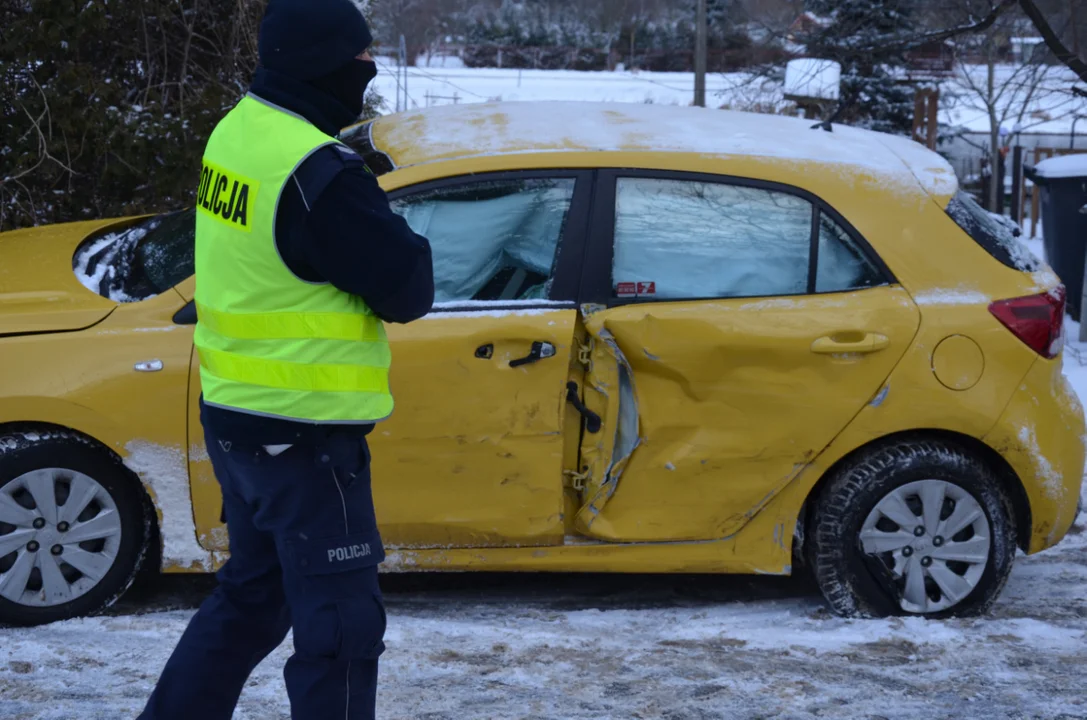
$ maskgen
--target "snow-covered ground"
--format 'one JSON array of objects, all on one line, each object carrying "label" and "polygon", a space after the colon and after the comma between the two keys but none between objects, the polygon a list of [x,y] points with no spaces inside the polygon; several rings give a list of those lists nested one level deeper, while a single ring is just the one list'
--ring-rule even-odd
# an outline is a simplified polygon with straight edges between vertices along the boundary
[{"label": "snow-covered ground", "polygon": [[[930,621],[914,618],[871,621],[843,620],[829,615],[818,597],[802,581],[778,578],[561,576],[391,576],[385,581],[390,620],[378,712],[383,720],[540,719],[605,719],[738,720],[750,718],[983,719],[1037,718],[1071,720],[1087,716],[1087,515],[1082,515],[1071,537],[1055,549],[1032,558],[1020,558],[1000,602],[985,619]],[[112,720],[136,715],[191,614],[191,609],[134,614],[150,607],[193,606],[210,585],[205,579],[171,578],[148,597],[129,599],[110,616],[0,632],[0,717],[10,720]],[[290,717],[280,670],[290,651],[288,641],[256,670],[242,696],[236,719],[268,720]]]},{"label": "snow-covered ground", "polygon": [[[465,68],[458,58],[437,56],[428,67],[424,56],[419,59],[420,66],[407,68],[407,94],[405,98],[402,78],[388,58],[379,58],[380,71],[373,84],[384,100],[383,112],[394,112],[399,88],[402,108],[491,101],[578,100],[688,105],[693,101],[694,73],[677,72],[538,70]],[[1026,75],[1023,66],[998,66],[999,117],[1010,132],[1017,123],[1023,132],[1069,135],[1074,117],[1087,113],[1087,101],[1069,92],[1075,76],[1061,65]],[[782,83],[750,72],[712,73],[707,76],[707,99],[710,106],[772,113],[790,108]],[[990,118],[973,87],[984,87],[985,66],[967,66],[944,82],[944,99],[940,108],[940,122],[967,131],[989,132]]]},{"label": "snow-covered ground", "polygon": [[953,75],[944,81],[941,88],[943,95],[940,105],[940,123],[968,131],[989,133],[991,124],[988,103],[992,101],[999,124],[1011,133],[1016,125],[1025,133],[1071,134],[1073,119],[1087,110],[1087,101],[1070,92],[1076,76],[1064,65],[1042,66],[1000,64],[993,68],[995,91],[988,91],[988,67],[984,65],[960,66]]},{"label": "snow-covered ground", "polygon": [[[635,72],[589,72],[554,70],[530,70],[421,66],[408,68],[407,87],[407,106],[412,109],[439,105],[496,101],[583,100],[681,105],[692,104],[694,80],[693,73]],[[714,106],[728,105],[741,110],[776,107],[784,103],[781,84],[754,79],[745,73],[712,74],[707,77],[708,103]],[[380,71],[373,84],[384,100],[383,112],[394,112],[399,88],[403,108],[403,77],[398,79],[396,69],[380,58]]]}]

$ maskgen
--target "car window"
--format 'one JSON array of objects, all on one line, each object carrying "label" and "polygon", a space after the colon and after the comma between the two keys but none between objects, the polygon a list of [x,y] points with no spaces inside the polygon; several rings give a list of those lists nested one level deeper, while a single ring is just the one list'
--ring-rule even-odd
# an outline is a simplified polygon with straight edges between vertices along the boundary
[{"label": "car window", "polygon": [[559,244],[563,233],[575,186],[575,179],[550,179],[515,179],[472,182],[422,192],[394,200],[392,208],[404,217],[415,232],[430,239],[433,256],[436,303],[463,300],[519,300],[548,298]]},{"label": "car window", "polygon": [[1011,227],[1003,220],[985,210],[968,194],[960,190],[951,200],[946,211],[959,227],[993,257],[1008,267],[1030,272],[1040,269],[1041,263],[1022,242],[1017,239],[1018,228]]},{"label": "car window", "polygon": [[820,212],[819,244],[817,256],[816,291],[820,293],[845,291],[877,286],[884,282],[883,274],[872,262],[846,230],[832,218]]},{"label": "car window", "polygon": [[685,299],[792,295],[807,293],[813,209],[808,201],[788,193],[728,184],[652,178],[617,178],[612,286],[614,297],[651,296],[660,299]]},{"label": "car window", "polygon": [[195,208],[155,216],[119,231],[92,236],[79,245],[73,258],[73,270],[82,284],[93,291],[118,302],[134,302],[147,299],[163,293],[194,274]]}]

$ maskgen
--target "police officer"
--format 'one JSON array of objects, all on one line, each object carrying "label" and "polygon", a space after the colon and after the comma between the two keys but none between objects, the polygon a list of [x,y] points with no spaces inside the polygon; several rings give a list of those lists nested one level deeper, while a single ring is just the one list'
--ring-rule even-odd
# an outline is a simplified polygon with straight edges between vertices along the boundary
[{"label": "police officer", "polygon": [[197,346],[203,392],[201,414],[208,451],[222,491],[231,557],[218,574],[219,586],[196,613],[172,655],[141,717],[150,720],[217,720],[230,718],[249,673],[293,630],[294,652],[283,670],[294,720],[374,718],[378,659],[384,648],[385,614],[376,571],[384,556],[371,495],[367,433],[394,410],[389,385],[390,351],[382,321],[405,323],[427,314],[433,302],[433,273],[429,243],[396,215],[363,160],[333,137],[360,116],[365,88],[376,74],[369,28],[354,0],[270,0],[259,33],[260,66],[249,92],[215,129],[206,146],[197,200],[196,251]]}]

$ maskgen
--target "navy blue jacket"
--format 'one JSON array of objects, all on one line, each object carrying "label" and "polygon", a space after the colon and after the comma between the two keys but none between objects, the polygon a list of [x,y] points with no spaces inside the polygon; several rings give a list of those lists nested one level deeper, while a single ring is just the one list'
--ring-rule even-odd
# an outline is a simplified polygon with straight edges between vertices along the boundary
[{"label": "navy blue jacket", "polygon": [[[287,267],[298,277],[309,282],[327,282],[345,292],[361,297],[380,318],[391,323],[408,323],[429,313],[434,299],[433,269],[429,241],[411,230],[404,219],[392,211],[385,193],[360,157],[342,145],[320,148],[302,163],[284,188],[275,220],[276,246]],[[254,96],[306,119],[327,134],[334,136],[352,120],[348,112],[331,96],[304,82],[261,68],[249,89]],[[202,404],[202,419],[221,439],[261,445],[318,442],[327,435],[328,426],[252,415]],[[360,434],[368,433],[373,425],[359,425]]]}]

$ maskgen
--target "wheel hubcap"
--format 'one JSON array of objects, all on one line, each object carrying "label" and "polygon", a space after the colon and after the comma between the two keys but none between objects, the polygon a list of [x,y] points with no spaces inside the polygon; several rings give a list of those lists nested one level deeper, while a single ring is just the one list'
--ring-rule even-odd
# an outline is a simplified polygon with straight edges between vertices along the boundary
[{"label": "wheel hubcap", "polygon": [[966,598],[979,583],[987,565],[991,543],[991,528],[983,509],[974,497],[955,484],[941,480],[924,480],[907,484],[893,490],[880,500],[866,518],[860,533],[860,543],[865,554],[880,559],[891,571],[893,590],[903,610],[913,613],[933,613],[953,607]]},{"label": "wheel hubcap", "polygon": [[[21,605],[43,607],[67,603],[91,590],[111,568],[116,559],[122,533],[119,513],[113,499],[99,483],[84,474],[67,469],[49,468],[30,472],[16,478],[0,488],[0,597]],[[42,548],[49,548],[50,552],[38,552]]]}]

